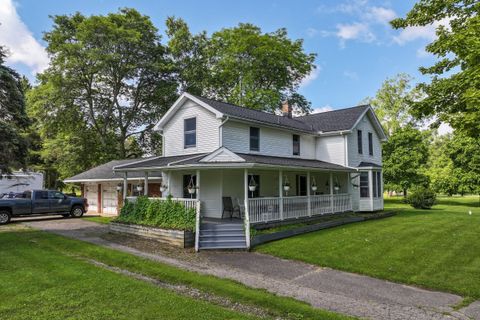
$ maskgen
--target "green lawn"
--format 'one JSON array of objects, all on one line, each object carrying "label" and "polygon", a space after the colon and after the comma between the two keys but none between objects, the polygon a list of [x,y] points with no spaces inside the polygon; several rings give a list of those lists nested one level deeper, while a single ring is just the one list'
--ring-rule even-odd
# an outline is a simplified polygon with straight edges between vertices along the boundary
[{"label": "green lawn", "polygon": [[[413,284],[429,288],[453,292],[466,297],[480,299],[480,210],[478,206],[478,197],[439,198],[439,204],[430,210],[416,210],[404,204],[398,199],[386,199],[385,210],[400,210],[398,215],[390,218],[347,225],[302,235],[258,246],[257,251],[289,259],[295,259],[322,266],[359,273],[403,283]],[[468,215],[470,209],[473,215]]]},{"label": "green lawn", "polygon": [[172,284],[183,284],[210,294],[264,310],[269,318],[314,319],[346,319],[346,317],[313,308],[306,304],[289,298],[280,297],[261,290],[251,289],[235,282],[193,273],[117,251],[39,231],[24,229],[16,225],[0,227],[0,298],[0,319],[193,319],[240,319],[255,318],[250,314],[240,313],[200,299],[193,299],[143,281],[137,280],[99,267],[88,261],[95,260],[105,264],[145,275]]},{"label": "green lawn", "polygon": [[110,223],[111,221],[115,219],[115,217],[111,217],[93,216],[84,216],[82,219],[90,221],[99,223],[106,224]]}]

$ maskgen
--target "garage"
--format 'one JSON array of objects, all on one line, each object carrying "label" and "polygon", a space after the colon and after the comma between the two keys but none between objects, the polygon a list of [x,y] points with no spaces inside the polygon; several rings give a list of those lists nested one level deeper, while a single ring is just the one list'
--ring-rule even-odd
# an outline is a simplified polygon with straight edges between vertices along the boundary
[{"label": "garage", "polygon": [[[123,176],[113,172],[113,167],[138,161],[141,159],[130,159],[128,160],[115,160],[96,167],[64,180],[64,183],[73,183],[81,186],[82,196],[86,198],[89,205],[88,214],[98,214],[108,216],[119,214],[119,207],[118,188],[123,188]],[[128,187],[127,194],[137,196],[144,193],[137,191],[137,187],[141,185],[141,190],[145,190],[144,185],[144,172],[128,174]],[[161,172],[149,172],[148,187],[148,197],[160,197]]]}]

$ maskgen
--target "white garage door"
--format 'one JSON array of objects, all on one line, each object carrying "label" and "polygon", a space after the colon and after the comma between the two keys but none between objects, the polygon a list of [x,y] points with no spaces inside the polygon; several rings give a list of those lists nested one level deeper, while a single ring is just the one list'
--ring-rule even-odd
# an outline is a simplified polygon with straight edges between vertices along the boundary
[{"label": "white garage door", "polygon": [[98,206],[97,208],[98,202],[98,188],[97,184],[86,184],[85,189],[85,198],[86,198],[89,205],[88,210],[90,212],[97,212]]},{"label": "white garage door", "polygon": [[118,201],[117,196],[116,185],[110,184],[102,186],[103,192],[102,204],[103,208],[102,213],[105,214],[117,214],[117,207]]}]

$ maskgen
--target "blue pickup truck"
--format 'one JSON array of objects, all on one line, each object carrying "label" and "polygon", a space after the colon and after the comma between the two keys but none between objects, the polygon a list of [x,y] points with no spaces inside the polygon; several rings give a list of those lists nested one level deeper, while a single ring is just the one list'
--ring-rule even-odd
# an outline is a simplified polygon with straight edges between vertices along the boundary
[{"label": "blue pickup truck", "polygon": [[67,217],[73,217],[77,218],[82,217],[87,210],[88,206],[87,200],[83,198],[67,196],[61,192],[54,190],[34,190],[30,191],[25,191],[20,197],[0,199],[0,225],[8,223],[12,217],[36,215],[58,214]]}]

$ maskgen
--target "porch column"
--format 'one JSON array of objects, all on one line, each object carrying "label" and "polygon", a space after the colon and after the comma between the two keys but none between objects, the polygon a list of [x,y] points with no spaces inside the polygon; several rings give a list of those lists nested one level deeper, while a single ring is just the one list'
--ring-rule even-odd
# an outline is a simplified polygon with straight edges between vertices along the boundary
[{"label": "porch column", "polygon": [[373,171],[371,170],[368,171],[369,183],[369,193],[370,207],[370,211],[373,211],[374,206],[373,205]]},{"label": "porch column", "polygon": [[334,213],[334,203],[333,186],[333,175],[330,171],[329,178],[330,196],[331,208],[331,212]]},{"label": "porch column", "polygon": [[127,195],[128,187],[127,172],[124,173],[123,186],[123,201],[125,204],[125,202]]},{"label": "porch column", "polygon": [[200,170],[196,170],[196,199],[199,200],[200,200]]},{"label": "porch column", "polygon": [[167,186],[168,194],[170,195],[172,194],[171,185],[171,171],[169,171],[167,177],[168,181],[166,182],[168,183]]},{"label": "porch column", "polygon": [[147,196],[148,196],[148,174],[150,173],[146,172],[144,174],[144,195]]},{"label": "porch column", "polygon": [[[200,226],[200,214],[201,209],[200,196],[200,170],[196,170],[196,187],[195,185],[196,191],[196,201],[197,199],[196,208],[196,217],[195,238],[195,251],[198,252],[199,250],[199,246]],[[169,178],[170,180],[170,175]]]},{"label": "porch column", "polygon": [[279,170],[279,207],[279,211],[280,219],[283,220],[283,171],[281,170]]},{"label": "porch column", "polygon": [[307,175],[307,200],[308,198],[307,209],[308,215],[310,218],[311,214],[311,197],[310,186],[311,188],[310,181],[310,173],[308,170]]},{"label": "porch column", "polygon": [[244,217],[245,232],[246,244],[247,248],[250,248],[250,229],[249,216],[249,212],[248,187],[249,183],[248,178],[248,169],[244,168],[244,204],[245,208]]}]

